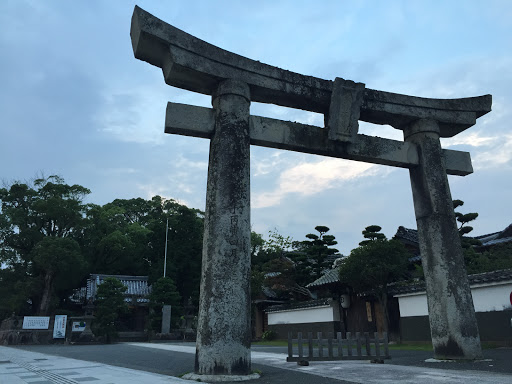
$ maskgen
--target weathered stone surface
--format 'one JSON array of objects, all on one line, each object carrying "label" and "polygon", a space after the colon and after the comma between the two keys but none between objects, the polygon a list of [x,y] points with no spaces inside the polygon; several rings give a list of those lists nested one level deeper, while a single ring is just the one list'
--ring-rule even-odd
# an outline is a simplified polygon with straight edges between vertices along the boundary
[{"label": "weathered stone surface", "polygon": [[[415,144],[358,134],[352,143],[344,143],[334,142],[328,139],[327,130],[319,127],[257,116],[250,116],[250,136],[251,144],[267,147],[353,160],[406,168],[418,166],[418,154]],[[207,138],[211,138],[214,130],[215,116],[213,109],[174,103],[168,103],[167,108],[165,128],[166,133],[186,135]],[[466,152],[450,150],[442,150],[445,159],[447,173],[454,175],[466,175],[473,172],[470,155]]]},{"label": "weathered stone surface", "polygon": [[344,142],[353,142],[358,132],[358,123],[365,85],[361,83],[355,83],[352,81],[336,78],[333,85],[327,125],[329,139]]},{"label": "weathered stone surface", "polygon": [[162,310],[162,317],[161,332],[162,334],[166,334],[170,333],[171,317],[171,305],[163,305]]},{"label": "weathered stone surface", "polygon": [[[211,95],[221,79],[236,79],[249,85],[251,93],[251,100],[328,114],[332,100],[333,81],[325,80],[288,71],[249,59],[222,49],[194,37],[162,21],[136,6],[132,18],[131,33],[133,50],[136,57],[158,67],[162,68],[167,84],[192,91]],[[379,124],[388,124],[398,129],[402,129],[417,119],[430,118],[439,122],[441,137],[450,137],[475,124],[477,118],[490,111],[492,100],[490,95],[470,98],[452,99],[436,99],[416,97],[369,89],[365,89],[363,94],[359,120]]]},{"label": "weathered stone surface", "polygon": [[210,375],[248,375],[250,371],[250,344],[251,340],[250,317],[250,153],[249,126],[249,89],[247,85],[236,81],[229,80],[220,84],[213,101],[215,113],[215,129],[211,139],[208,175],[202,263],[202,270],[196,351],[195,374]]},{"label": "weathered stone surface", "polygon": [[482,356],[479,334],[458,231],[454,213],[452,200],[445,169],[439,137],[439,128],[436,122],[431,120],[419,120],[404,131],[405,140],[419,146],[420,166],[410,169],[410,174],[419,240],[426,285],[432,340],[436,359],[476,359]]}]

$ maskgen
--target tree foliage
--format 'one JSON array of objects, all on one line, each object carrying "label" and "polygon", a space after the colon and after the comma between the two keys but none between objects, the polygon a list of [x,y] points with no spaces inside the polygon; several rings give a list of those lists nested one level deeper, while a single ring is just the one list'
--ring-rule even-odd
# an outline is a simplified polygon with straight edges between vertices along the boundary
[{"label": "tree foliage", "polygon": [[[33,261],[33,268],[41,278],[42,286],[42,295],[38,313],[41,315],[48,315],[54,299],[54,293],[60,292],[61,297],[70,293],[70,289],[75,287],[77,282],[83,277],[86,266],[81,253],[80,247],[76,241],[72,239],[47,236],[37,243],[31,253]],[[52,307],[57,307],[56,302]]]},{"label": "tree foliage", "polygon": [[149,275],[151,285],[163,275],[166,228],[166,220],[169,220],[167,266],[166,275],[172,278],[182,299],[192,298],[194,304],[198,303],[201,263],[204,213],[198,210],[189,208],[173,200],[156,196],[148,200],[140,198],[115,200],[102,206],[94,204],[85,204],[84,199],[90,192],[86,187],[66,184],[60,176],[39,177],[33,182],[15,182],[0,189],[0,296],[0,319],[15,312],[19,315],[50,314],[58,307],[71,306],[68,298],[73,289],[83,286],[88,273],[135,275]]},{"label": "tree foliage", "polygon": [[472,245],[480,245],[480,241],[471,241],[475,239],[465,238],[463,236],[473,231],[473,227],[468,225],[467,224],[473,221],[478,217],[478,213],[472,212],[474,213],[468,213],[464,214],[455,210],[465,204],[462,200],[455,199],[457,200],[453,200],[454,213],[457,221],[461,224],[458,229],[461,237],[463,241],[462,243],[463,247],[467,248]]},{"label": "tree foliage", "polygon": [[124,294],[127,288],[116,278],[109,277],[104,280],[102,284],[98,287],[95,304],[95,318],[93,324],[93,331],[96,336],[104,336],[109,344],[117,335],[118,326],[117,321],[120,315],[128,311],[128,307],[124,299]]},{"label": "tree foliage", "polygon": [[384,234],[380,233],[381,229],[382,229],[380,226],[376,225],[370,225],[365,228],[362,232],[363,235],[366,240],[361,241],[358,245],[363,245],[368,244],[372,241],[377,240],[383,240],[386,238]]},{"label": "tree foliage", "polygon": [[296,267],[297,284],[304,286],[313,281],[321,277],[323,273],[331,267],[331,262],[328,257],[339,252],[336,248],[330,248],[338,243],[335,240],[335,236],[326,234],[330,229],[325,226],[316,226],[315,229],[319,234],[313,234],[311,233],[304,236],[308,239],[301,242],[295,243],[295,251],[289,255],[295,263]]},{"label": "tree foliage", "polygon": [[251,274],[251,294],[254,299],[259,298],[263,291],[264,287],[270,288],[277,297],[284,300],[292,298],[299,287],[296,283],[295,264],[288,256],[294,242],[290,237],[281,235],[276,229],[269,231],[268,239],[263,241],[263,246],[259,240],[262,236],[253,232],[252,238],[252,247],[254,248],[255,244],[259,244],[258,251],[253,254],[251,260],[252,267]]},{"label": "tree foliage", "polygon": [[[63,179],[57,176],[37,178],[31,183],[14,182],[9,186],[0,189],[0,262],[2,266],[0,290],[6,293],[1,309],[3,317],[10,312],[17,312],[21,314],[31,314],[36,313],[45,314],[49,311],[52,304],[64,298],[55,296],[57,288],[64,295],[74,285],[73,278],[80,280],[84,271],[84,263],[78,244],[81,238],[85,224],[84,216],[86,209],[83,200],[90,191],[82,186],[65,184]],[[13,281],[22,294],[14,291],[8,287]],[[58,284],[54,284],[56,276],[59,276]]]},{"label": "tree foliage", "polygon": [[152,330],[157,332],[161,331],[163,305],[171,305],[171,324],[177,324],[181,314],[182,308],[181,296],[177,290],[174,281],[168,277],[161,277],[152,284],[152,290],[148,300],[150,300],[149,304],[151,311],[150,321]]},{"label": "tree foliage", "polygon": [[117,199],[103,206],[91,205],[87,213],[89,224],[84,233],[84,250],[91,269],[95,273],[137,275],[149,275],[150,285],[163,275],[166,233],[166,220],[169,224],[168,235],[167,268],[166,275],[172,278],[182,298],[187,299],[191,296],[193,303],[198,303],[202,249],[203,223],[203,212],[182,205],[173,200],[155,196],[150,201],[139,198],[131,199]]},{"label": "tree foliage", "polygon": [[[386,330],[388,322],[387,304],[388,288],[389,284],[406,277],[409,254],[402,243],[396,240],[388,240],[384,237],[380,236],[374,236],[373,239],[352,250],[349,256],[342,259],[339,267],[340,281],[351,287],[355,292],[372,295],[378,300],[384,310],[385,324]],[[369,233],[375,227],[373,226],[367,228]]]}]

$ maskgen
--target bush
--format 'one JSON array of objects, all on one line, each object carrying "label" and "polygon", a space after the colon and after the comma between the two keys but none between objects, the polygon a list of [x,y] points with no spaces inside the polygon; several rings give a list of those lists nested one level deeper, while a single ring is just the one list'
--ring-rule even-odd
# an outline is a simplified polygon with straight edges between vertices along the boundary
[{"label": "bush", "polygon": [[266,330],[268,331],[263,332],[262,336],[262,340],[265,341],[271,341],[276,339],[277,338],[277,334],[276,332],[271,330]]}]

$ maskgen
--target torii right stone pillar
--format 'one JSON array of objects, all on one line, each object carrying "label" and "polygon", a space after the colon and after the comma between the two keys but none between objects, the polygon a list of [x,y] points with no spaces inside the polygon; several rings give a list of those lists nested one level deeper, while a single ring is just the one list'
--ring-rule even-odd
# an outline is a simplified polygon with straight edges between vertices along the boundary
[{"label": "torii right stone pillar", "polygon": [[410,169],[410,174],[422,263],[425,277],[431,333],[435,359],[477,359],[482,357],[480,338],[459,235],[455,218],[450,190],[440,142],[439,127],[436,121],[423,119],[416,121],[404,130],[404,141],[417,144],[419,159],[419,166]]}]

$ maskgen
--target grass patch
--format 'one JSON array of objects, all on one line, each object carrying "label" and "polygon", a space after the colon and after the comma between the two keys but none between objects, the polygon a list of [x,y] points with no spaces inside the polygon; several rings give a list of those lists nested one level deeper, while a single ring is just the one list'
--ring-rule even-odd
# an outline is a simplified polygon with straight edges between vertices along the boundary
[{"label": "grass patch", "polygon": [[[433,351],[432,343],[406,343],[404,344],[390,344],[389,347],[390,350],[407,350],[428,351]],[[261,341],[253,342],[252,345],[267,346],[284,347],[288,347],[288,340],[273,340],[271,341]],[[293,346],[297,348],[297,343],[294,343]],[[353,348],[355,349],[355,344],[353,344]],[[323,346],[326,348],[326,345]]]},{"label": "grass patch", "polygon": [[288,341],[286,340],[273,340],[271,341],[262,341],[252,342],[252,345],[271,346],[287,347],[288,345]]},{"label": "grass patch", "polygon": [[390,350],[396,350],[415,351],[429,351],[429,352],[433,351],[433,347],[431,343],[404,343],[402,344],[390,344],[389,347]]},{"label": "grass patch", "polygon": [[[482,349],[494,349],[501,348],[506,346],[504,343],[498,342],[483,342],[481,343]],[[508,346],[509,348],[510,346],[510,345]]]},{"label": "grass patch", "polygon": [[[416,343],[408,342],[410,343],[393,344],[389,344],[389,349],[392,350],[417,351],[424,351],[433,352],[433,347],[431,343]],[[287,347],[288,343],[287,340],[273,340],[271,341],[261,341],[253,342],[252,345],[264,346],[275,347]],[[498,348],[503,345],[501,345],[498,343],[486,342],[482,342],[482,349],[493,349]],[[297,347],[296,342],[292,346]]]},{"label": "grass patch", "polygon": [[[393,350],[426,351],[433,352],[433,347],[431,343],[406,343],[402,344],[390,344],[388,349]],[[492,349],[499,348],[498,344],[490,342],[481,342],[482,349]]]}]

